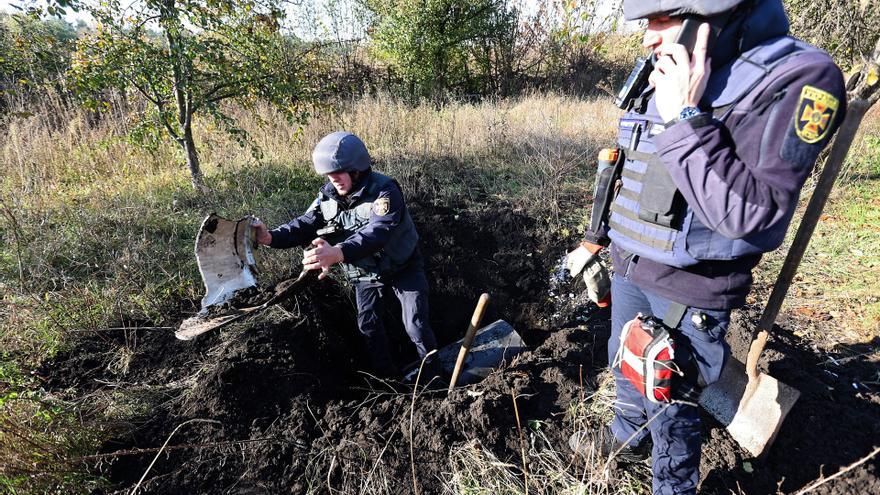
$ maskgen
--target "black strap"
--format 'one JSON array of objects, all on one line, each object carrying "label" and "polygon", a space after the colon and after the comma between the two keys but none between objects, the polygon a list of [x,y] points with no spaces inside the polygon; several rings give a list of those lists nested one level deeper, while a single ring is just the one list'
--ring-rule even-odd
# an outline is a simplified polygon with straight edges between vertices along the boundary
[{"label": "black strap", "polygon": [[676,329],[681,322],[687,310],[687,306],[676,302],[671,302],[663,318],[664,325],[671,329]]},{"label": "black strap", "polygon": [[[706,383],[700,371],[692,350],[688,353],[689,359],[685,362],[679,363],[684,376],[680,379],[675,380],[674,390],[673,394],[675,398],[698,403],[700,394]],[[663,319],[663,324],[672,330],[676,329],[681,322],[687,310],[687,306],[676,302],[671,302]],[[687,338],[682,343],[686,345]]]}]

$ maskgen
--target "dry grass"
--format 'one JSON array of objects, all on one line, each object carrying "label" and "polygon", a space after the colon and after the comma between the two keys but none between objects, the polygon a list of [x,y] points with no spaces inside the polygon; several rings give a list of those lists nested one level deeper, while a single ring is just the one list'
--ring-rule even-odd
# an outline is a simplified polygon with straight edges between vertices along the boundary
[{"label": "dry grass", "polygon": [[[566,209],[555,200],[581,204],[592,176],[588,165],[601,140],[611,142],[613,127],[599,124],[613,119],[617,112],[609,102],[537,95],[513,101],[413,107],[382,97],[341,104],[297,132],[266,106],[254,117],[239,111],[242,125],[264,154],[259,161],[209,121],[199,121],[197,131],[205,171],[213,191],[204,197],[192,192],[179,150],[166,141],[155,141],[147,148],[135,146],[128,137],[137,109],[118,104],[98,118],[50,96],[36,106],[21,106],[7,116],[0,152],[0,349],[0,393],[7,416],[21,426],[0,430],[0,454],[23,468],[15,471],[25,478],[0,478],[12,488],[31,476],[46,480],[45,488],[75,476],[79,467],[68,463],[88,442],[67,442],[67,437],[82,429],[80,419],[61,407],[56,415],[70,420],[32,423],[49,405],[18,400],[14,395],[38,388],[27,372],[82,333],[110,327],[169,326],[196,310],[202,290],[192,250],[193,237],[203,216],[214,210],[231,218],[254,212],[273,225],[288,220],[309,205],[321,180],[310,171],[310,149],[325,132],[346,128],[364,137],[378,163],[376,167],[399,178],[409,194],[426,200],[453,203],[489,195],[500,198],[513,208],[538,209],[562,226]],[[295,270],[297,252],[262,252],[265,283]],[[101,358],[123,380],[136,344],[127,342]],[[136,405],[120,400],[103,408],[115,418]],[[40,457],[44,462],[27,464],[31,454],[42,450],[64,454]],[[371,488],[385,484],[381,468],[370,479]]]},{"label": "dry grass", "polygon": [[[53,421],[38,420],[53,405],[8,398],[36,387],[26,371],[64,346],[70,337],[105,327],[172,324],[195,311],[202,290],[192,252],[193,236],[203,216],[212,210],[232,218],[254,212],[271,224],[284,222],[307,206],[321,180],[310,171],[310,148],[324,133],[345,128],[363,137],[377,161],[377,168],[399,178],[408,194],[425,201],[478,203],[488,197],[546,220],[551,228],[576,230],[591,191],[592,159],[601,145],[613,144],[617,111],[607,99],[585,101],[557,95],[534,95],[513,100],[412,107],[384,96],[348,102],[318,116],[298,132],[265,107],[254,118],[241,112],[241,124],[264,153],[259,161],[209,121],[198,121],[199,143],[211,193],[203,197],[192,192],[183,159],[172,145],[161,140],[148,149],[132,145],[125,132],[133,128],[132,109],[119,106],[97,119],[50,96],[36,107],[20,108],[5,120],[0,156],[0,350],[0,406],[15,423],[0,432],[0,456],[27,467],[31,454],[19,448],[30,441],[49,453],[55,475],[77,480],[75,469],[63,462],[64,453],[90,444],[65,440],[76,424],[59,409]],[[833,344],[865,342],[877,336],[880,325],[880,220],[876,200],[880,192],[880,111],[870,115],[805,260],[787,305],[804,337]],[[640,493],[611,491],[600,465],[589,468],[586,475],[571,479],[563,446],[542,446],[538,432],[529,432],[530,492],[547,485],[572,493]],[[525,489],[518,467],[502,466],[476,444],[452,452],[449,483],[467,493],[483,493],[477,480],[498,493]],[[593,396],[590,407],[573,406],[572,417],[599,423],[609,415],[608,396]],[[266,252],[264,272],[279,277],[294,270],[297,253]],[[757,273],[760,301],[784,256],[782,250],[769,256]],[[134,343],[116,349],[106,360],[120,376],[124,376]],[[369,480],[371,488],[386,485],[381,465]],[[48,470],[45,463],[29,474]],[[632,479],[619,486],[633,487]]]},{"label": "dry grass", "polygon": [[[451,450],[449,458],[450,472],[444,475],[444,486],[447,493],[477,495],[530,493],[540,495],[560,494],[575,495],[629,495],[650,493],[650,467],[647,463],[629,464],[622,469],[612,469],[612,462],[594,452],[582,457],[574,457],[567,445],[557,445],[550,441],[539,427],[531,427],[525,430],[528,448],[525,459],[528,476],[523,476],[523,463],[503,462],[476,440],[457,446]],[[615,393],[613,376],[607,369],[599,376],[596,391],[572,404],[566,413],[563,423],[567,431],[589,431],[609,422],[611,418]]]},{"label": "dry grass", "polygon": [[[563,205],[580,203],[589,190],[589,164],[601,142],[612,142],[613,127],[602,123],[613,121],[617,111],[606,101],[581,101],[560,96],[535,96],[518,100],[474,105],[452,104],[438,110],[428,106],[413,107],[380,97],[338,106],[332,114],[315,119],[298,134],[267,107],[255,118],[241,114],[242,124],[264,155],[259,161],[209,122],[198,123],[205,171],[214,193],[201,197],[189,190],[185,168],[173,145],[163,142],[148,150],[132,145],[124,133],[134,125],[123,110],[107,113],[95,124],[91,115],[48,99],[41,107],[10,119],[0,157],[7,166],[2,168],[3,246],[0,268],[4,276],[6,318],[0,340],[8,346],[14,335],[17,348],[48,340],[59,330],[98,328],[116,322],[143,321],[167,325],[168,303],[189,312],[200,291],[190,244],[201,217],[212,210],[233,217],[255,212],[272,224],[285,221],[308,205],[320,180],[309,171],[311,146],[328,131],[344,128],[363,136],[378,163],[377,167],[399,178],[410,194],[428,200],[452,202],[489,195],[499,197],[515,207],[541,209],[558,223],[574,210]],[[289,255],[268,258],[268,272],[289,271]]]},{"label": "dry grass", "polygon": [[[880,225],[880,138],[880,108],[875,108],[866,117],[849,153],[849,159],[837,181],[790,290],[783,311],[792,318],[789,327],[796,335],[827,348],[843,345],[868,342],[880,336]],[[793,222],[785,246],[766,256],[756,273],[756,289],[750,300],[763,305],[784,258],[797,227]],[[818,173],[814,173],[802,192],[801,212],[812,192]]]}]

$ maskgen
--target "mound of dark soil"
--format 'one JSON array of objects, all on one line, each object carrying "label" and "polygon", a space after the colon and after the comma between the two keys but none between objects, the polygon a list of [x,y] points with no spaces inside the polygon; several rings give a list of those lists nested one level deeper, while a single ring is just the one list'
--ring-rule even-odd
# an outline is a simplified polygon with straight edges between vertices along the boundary
[{"label": "mound of dark soil", "polygon": [[[365,367],[349,289],[329,281],[315,282],[283,304],[253,318],[187,342],[175,340],[172,332],[140,330],[123,335],[100,334],[86,339],[44,369],[48,389],[66,397],[99,397],[108,390],[148,403],[148,407],[115,414],[125,418],[93,469],[122,489],[136,484],[166,440],[170,439],[141,485],[142,493],[413,493],[413,471],[421,493],[441,493],[450,473],[450,451],[473,440],[515,471],[522,465],[519,420],[528,452],[554,449],[563,453],[573,426],[567,412],[572,404],[593,394],[600,371],[607,367],[608,311],[597,312],[586,327],[559,329],[581,305],[578,301],[556,304],[549,291],[549,275],[564,246],[554,242],[538,220],[508,210],[466,210],[415,204],[413,214],[417,218],[432,285],[432,323],[442,345],[461,336],[480,292],[493,294],[487,321],[503,318],[513,323],[532,347],[494,372],[482,383],[447,393],[376,380],[357,371]],[[880,442],[880,406],[876,364],[844,357],[876,351],[877,342],[865,349],[842,349],[835,357],[825,355],[781,331],[770,345],[761,363],[773,376],[800,389],[803,395],[789,416],[768,459],[751,460],[710,416],[704,417],[703,492],[760,494],[795,491],[864,457]],[[879,493],[877,463],[872,461],[820,486],[817,494]],[[740,360],[757,312],[749,308],[736,314],[728,339]],[[386,318],[400,364],[415,356],[401,329],[393,327],[395,318]],[[106,366],[125,350],[128,354],[127,367]],[[530,471],[539,470],[536,459],[528,458]]]},{"label": "mound of dark soil", "polygon": [[[772,338],[759,363],[759,370],[799,390],[801,396],[787,417],[767,458],[760,462],[750,460],[712,419],[707,420],[709,440],[704,443],[702,470],[705,478],[704,485],[723,493],[740,488],[747,493],[774,493],[778,490],[784,493],[794,492],[822,477],[827,477],[865,457],[880,445],[880,392],[877,386],[878,364],[858,357],[862,354],[876,354],[880,345],[877,341],[860,347],[842,348],[830,355],[813,348],[788,332],[784,320],[781,327],[776,325]],[[865,465],[818,487],[813,493],[843,494],[848,493],[880,493],[880,465],[875,457]],[[760,308],[748,307],[735,313],[727,338],[735,357],[745,363],[751,332],[760,316]]]}]

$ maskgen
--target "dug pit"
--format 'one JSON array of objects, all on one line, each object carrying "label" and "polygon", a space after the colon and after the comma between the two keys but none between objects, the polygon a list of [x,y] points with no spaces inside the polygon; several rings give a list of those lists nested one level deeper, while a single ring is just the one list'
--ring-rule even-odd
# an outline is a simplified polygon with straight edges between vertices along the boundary
[{"label": "dug pit", "polygon": [[[138,493],[449,493],[462,466],[462,449],[472,449],[499,464],[514,479],[543,470],[550,457],[575,480],[582,471],[565,449],[577,404],[598,405],[608,397],[602,378],[607,365],[608,311],[600,311],[583,322],[581,302],[554,303],[549,282],[555,262],[573,240],[556,240],[539,220],[503,208],[468,210],[414,203],[413,216],[418,219],[431,285],[432,324],[442,345],[461,337],[479,293],[490,292],[493,298],[486,321],[502,318],[512,323],[531,346],[480,383],[451,392],[409,387],[372,378],[358,371],[365,368],[350,289],[330,280],[314,283],[281,304],[257,316],[187,342],[176,340],[170,331],[134,330],[125,335],[104,332],[83,339],[44,368],[48,390],[59,396],[113,407],[100,410],[112,437],[88,466],[112,483],[110,490],[131,490],[150,467]],[[880,441],[880,398],[876,386],[876,364],[857,359],[834,363],[804,342],[781,331],[766,351],[760,367],[802,392],[767,460],[751,460],[707,414],[703,423],[702,492],[760,494],[795,491],[865,457]],[[880,493],[876,462],[871,461],[819,486],[815,493],[840,494]],[[759,315],[756,307],[737,312],[727,337],[741,360],[747,334]],[[396,361],[403,364],[414,359],[412,347],[394,322],[394,306],[386,319]],[[613,478],[628,474],[649,483],[648,466],[613,465]],[[106,365],[126,347],[131,356],[125,369]],[[587,416],[586,427],[598,427],[603,416]]]}]

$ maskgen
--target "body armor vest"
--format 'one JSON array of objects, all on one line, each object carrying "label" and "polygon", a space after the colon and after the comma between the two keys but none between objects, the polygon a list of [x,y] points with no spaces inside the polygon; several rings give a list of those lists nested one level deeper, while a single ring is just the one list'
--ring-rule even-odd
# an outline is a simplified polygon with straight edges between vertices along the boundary
[{"label": "body armor vest", "polygon": [[[655,152],[653,137],[666,129],[651,95],[644,112],[629,111],[619,121],[618,145],[626,156],[607,219],[609,239],[625,251],[671,266],[682,268],[710,260],[729,260],[770,251],[777,248],[782,242],[796,205],[792,204],[784,219],[764,231],[738,239],[731,239],[706,227],[695,215],[675,186],[665,166]],[[734,110],[754,110],[754,101],[774,79],[767,76],[778,67],[795,63],[801,64],[813,57],[828,57],[823,52],[807,44],[786,36],[769,40],[743,54],[736,60],[712,72],[702,101],[709,106],[715,119],[725,122]]]},{"label": "body armor vest", "polygon": [[[343,241],[366,227],[369,223],[374,203],[381,192],[391,183],[398,184],[392,179],[376,172],[370,172],[360,197],[350,205],[339,202],[322,192],[319,197],[321,213],[327,225],[317,233],[333,245]],[[341,264],[347,278],[353,282],[379,281],[383,277],[388,277],[400,271],[408,265],[416,248],[419,237],[409,213],[405,210],[400,221],[385,246],[377,252],[364,258]]]}]

